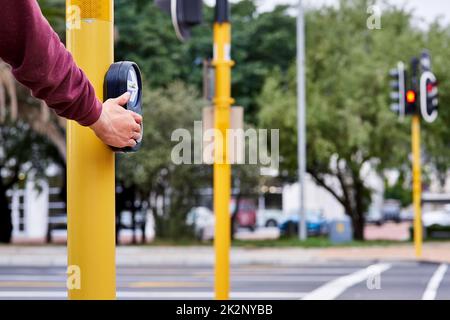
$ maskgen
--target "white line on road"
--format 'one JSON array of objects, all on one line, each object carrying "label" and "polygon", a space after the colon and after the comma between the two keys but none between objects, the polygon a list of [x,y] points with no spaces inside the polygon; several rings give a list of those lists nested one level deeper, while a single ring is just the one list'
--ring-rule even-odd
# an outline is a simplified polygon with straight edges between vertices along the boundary
[{"label": "white line on road", "polygon": [[343,276],[329,282],[304,296],[302,300],[331,300],[335,299],[339,296],[345,291],[349,288],[359,283],[368,279],[369,277],[379,275],[383,272],[389,269],[392,266],[389,264],[381,263],[372,265],[366,268],[345,276]]},{"label": "white line on road", "polygon": [[434,273],[430,280],[424,293],[422,297],[422,300],[434,300],[436,297],[437,291],[442,280],[447,270],[448,266],[445,264],[441,264]]},{"label": "white line on road", "polygon": [[[118,299],[187,299],[214,299],[214,292],[156,292],[134,291],[120,291],[116,293]],[[0,299],[61,299],[67,299],[67,293],[64,291],[0,291]],[[296,293],[290,292],[231,292],[230,295],[231,299],[298,299],[304,296],[307,293],[300,292]]]}]

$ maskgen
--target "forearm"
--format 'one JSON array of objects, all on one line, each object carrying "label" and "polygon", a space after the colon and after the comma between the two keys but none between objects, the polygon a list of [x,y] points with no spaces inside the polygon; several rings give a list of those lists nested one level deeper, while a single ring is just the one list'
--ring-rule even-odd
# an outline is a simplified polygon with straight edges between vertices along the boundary
[{"label": "forearm", "polygon": [[43,100],[61,116],[77,121],[83,125],[90,125],[97,121],[100,115],[102,106],[101,102],[96,98],[94,90],[84,73],[76,66],[71,55],[65,48],[42,14],[35,0],[0,0],[1,9],[0,14],[0,57],[12,66],[14,75],[18,81],[32,90],[33,96]]}]

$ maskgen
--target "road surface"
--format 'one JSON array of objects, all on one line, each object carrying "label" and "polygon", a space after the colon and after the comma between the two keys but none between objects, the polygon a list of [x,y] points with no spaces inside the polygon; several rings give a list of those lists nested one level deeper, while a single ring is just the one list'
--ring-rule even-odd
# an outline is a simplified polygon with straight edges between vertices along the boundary
[{"label": "road surface", "polygon": [[[409,262],[378,262],[328,262],[306,263],[296,266],[250,265],[236,266],[232,268],[232,299],[281,299],[286,300],[295,299],[387,299],[450,299],[450,271],[445,264]],[[213,271],[211,267],[203,266],[154,266],[119,267],[117,271],[117,290],[119,299],[213,299]],[[66,299],[65,282],[65,269],[61,267],[0,266],[0,299]]]}]

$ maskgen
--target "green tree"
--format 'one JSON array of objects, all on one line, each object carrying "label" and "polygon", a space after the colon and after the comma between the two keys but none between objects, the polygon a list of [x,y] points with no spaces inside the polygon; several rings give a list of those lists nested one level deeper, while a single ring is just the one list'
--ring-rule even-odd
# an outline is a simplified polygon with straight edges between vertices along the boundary
[{"label": "green tree", "polygon": [[412,202],[412,191],[411,184],[406,182],[405,173],[402,169],[397,180],[393,185],[390,185],[388,179],[385,179],[384,185],[385,183],[384,199],[395,199],[401,202],[402,207],[408,207]]},{"label": "green tree", "polygon": [[424,37],[424,47],[430,49],[432,56],[433,71],[437,77],[439,85],[439,99],[440,103],[439,116],[436,122],[429,124],[423,122],[423,139],[425,143],[426,164],[428,164],[430,170],[438,175],[440,184],[444,186],[448,177],[448,172],[450,168],[450,128],[448,124],[450,123],[450,109],[446,106],[450,105],[450,80],[448,74],[450,67],[448,50],[446,49],[450,44],[450,28],[437,23],[433,23],[430,27],[427,33]]},{"label": "green tree", "polygon": [[[309,10],[306,17],[307,33],[306,45],[307,51],[307,97],[308,101],[307,118],[307,169],[317,184],[325,188],[341,203],[352,222],[356,239],[363,239],[364,214],[370,205],[372,190],[366,184],[364,173],[369,167],[382,173],[385,168],[401,168],[407,161],[410,150],[410,134],[409,119],[403,123],[399,123],[396,116],[389,110],[389,86],[388,71],[399,60],[409,61],[411,53],[419,53],[425,43],[426,33],[413,27],[411,14],[392,7],[383,11],[383,28],[379,30],[367,30],[365,12],[371,1],[359,0],[343,0],[338,7],[327,7]],[[260,122],[263,127],[280,128],[282,167],[286,180],[296,175],[296,95],[295,64],[286,76],[276,71],[267,80],[259,99],[261,109]],[[443,54],[430,48],[434,54]]]},{"label": "green tree", "polygon": [[[134,60],[140,65],[146,80],[152,88],[165,87],[177,79],[195,85],[199,90],[202,85],[202,60],[212,58],[213,39],[212,28],[214,9],[205,5],[204,24],[193,29],[192,39],[185,43],[180,43],[176,37],[169,16],[159,10],[152,1],[128,0],[116,0],[116,25],[118,32],[116,48],[116,59],[121,60]],[[258,110],[255,99],[260,92],[266,78],[271,72],[274,66],[278,66],[281,71],[286,72],[295,56],[295,18],[287,14],[288,6],[279,6],[274,11],[260,14],[256,9],[255,0],[244,0],[231,5],[231,14],[233,27],[232,36],[232,57],[237,63],[233,70],[232,91],[237,105],[243,106],[246,110],[246,121],[255,124]]]},{"label": "green tree", "polygon": [[188,235],[188,230],[185,225],[185,218],[189,209],[195,205],[199,188],[210,184],[210,170],[207,166],[183,164],[179,165],[174,164],[171,157],[172,149],[178,142],[171,142],[172,132],[177,129],[188,129],[193,136],[194,121],[201,121],[201,110],[203,103],[195,89],[187,86],[180,82],[176,82],[165,89],[151,90],[144,90],[144,117],[145,121],[143,147],[137,154],[119,156],[117,173],[118,179],[128,185],[134,185],[145,199],[150,199],[150,206],[156,222],[156,232],[158,237],[166,237],[177,238]]},{"label": "green tree", "polygon": [[59,159],[58,152],[47,139],[40,135],[35,133],[29,125],[21,121],[13,123],[8,121],[0,126],[0,243],[8,243],[11,241],[12,227],[11,213],[7,199],[6,192],[29,174],[30,172],[37,178],[42,177],[49,163]]}]

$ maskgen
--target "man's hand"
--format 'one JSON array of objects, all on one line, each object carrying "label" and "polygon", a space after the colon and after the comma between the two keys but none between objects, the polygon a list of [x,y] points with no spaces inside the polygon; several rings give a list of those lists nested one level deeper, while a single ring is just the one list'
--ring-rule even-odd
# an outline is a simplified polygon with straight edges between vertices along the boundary
[{"label": "man's hand", "polygon": [[141,129],[142,117],[134,112],[124,109],[123,106],[127,103],[130,98],[130,94],[128,92],[117,98],[108,100],[104,103],[100,118],[92,125],[90,127],[101,140],[106,144],[110,146],[119,148],[130,147],[134,147],[141,138]]}]

